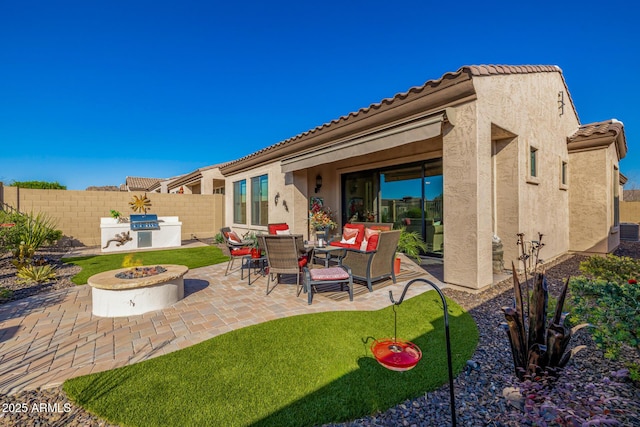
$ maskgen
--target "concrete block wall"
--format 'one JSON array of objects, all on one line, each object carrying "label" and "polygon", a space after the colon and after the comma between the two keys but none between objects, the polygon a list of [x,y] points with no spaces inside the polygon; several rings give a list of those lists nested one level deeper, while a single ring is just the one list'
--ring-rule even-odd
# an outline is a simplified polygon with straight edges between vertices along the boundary
[{"label": "concrete block wall", "polygon": [[620,223],[640,223],[640,201],[620,201]]},{"label": "concrete block wall", "polygon": [[[129,205],[134,196],[142,196],[145,192],[114,192],[92,191],[25,189],[0,185],[0,202],[24,213],[35,213],[44,212],[57,222],[57,228],[62,230],[64,236],[73,239],[75,243],[87,246],[100,246],[100,217],[109,217],[111,209],[118,210],[125,218],[134,213]],[[195,236],[199,238],[213,237],[225,223],[224,218],[224,195],[217,194],[205,195],[146,193],[152,204],[148,212],[160,216],[178,216],[182,224],[182,240],[189,240]]]}]

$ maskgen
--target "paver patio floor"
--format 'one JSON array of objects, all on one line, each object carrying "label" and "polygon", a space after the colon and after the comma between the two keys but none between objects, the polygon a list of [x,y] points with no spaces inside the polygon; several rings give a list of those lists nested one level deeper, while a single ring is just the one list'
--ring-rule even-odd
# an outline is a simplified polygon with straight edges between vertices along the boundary
[{"label": "paver patio floor", "polygon": [[[260,278],[249,287],[246,279],[241,281],[239,271],[224,277],[226,263],[190,270],[185,277],[185,298],[167,309],[130,317],[104,318],[91,315],[91,287],[87,285],[46,293],[0,306],[0,393],[11,394],[25,390],[58,386],[68,378],[111,369],[169,353],[187,347],[232,330],[278,318],[316,312],[340,310],[375,310],[390,305],[388,289],[400,292],[406,282],[401,282],[376,292],[359,296],[352,301],[337,301],[315,296],[312,305],[308,305],[306,295],[296,296],[295,285],[280,284],[269,295],[265,296],[266,278]],[[430,290],[430,286],[413,286],[408,293],[408,297]],[[412,265],[422,276],[440,285],[442,284],[417,266]]]}]

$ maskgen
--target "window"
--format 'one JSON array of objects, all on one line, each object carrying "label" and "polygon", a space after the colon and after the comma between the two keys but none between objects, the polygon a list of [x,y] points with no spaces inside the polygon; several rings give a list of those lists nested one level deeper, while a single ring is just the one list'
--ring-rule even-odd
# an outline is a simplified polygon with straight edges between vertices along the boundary
[{"label": "window", "polygon": [[268,177],[267,175],[251,178],[251,224],[254,225],[267,226],[268,222]]},{"label": "window", "polygon": [[565,186],[567,185],[567,162],[563,161],[561,163],[561,184]]},{"label": "window", "polygon": [[538,152],[537,148],[531,147],[530,148],[530,176],[533,177],[537,177],[538,175],[537,152]]},{"label": "window", "polygon": [[233,183],[234,192],[233,201],[233,217],[234,223],[241,224],[246,224],[246,180],[242,180]]}]

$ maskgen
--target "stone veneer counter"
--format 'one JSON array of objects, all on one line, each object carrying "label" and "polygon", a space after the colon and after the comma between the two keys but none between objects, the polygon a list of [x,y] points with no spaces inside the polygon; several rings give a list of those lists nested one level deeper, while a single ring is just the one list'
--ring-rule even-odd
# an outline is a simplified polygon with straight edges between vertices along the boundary
[{"label": "stone veneer counter", "polygon": [[103,272],[92,276],[88,279],[88,283],[92,288],[92,313],[97,316],[108,317],[118,317],[142,314],[151,311],[165,308],[184,298],[184,276],[188,271],[188,267],[180,265],[160,265],[168,271],[153,275],[129,279],[114,277],[119,273],[132,269],[125,268]]}]

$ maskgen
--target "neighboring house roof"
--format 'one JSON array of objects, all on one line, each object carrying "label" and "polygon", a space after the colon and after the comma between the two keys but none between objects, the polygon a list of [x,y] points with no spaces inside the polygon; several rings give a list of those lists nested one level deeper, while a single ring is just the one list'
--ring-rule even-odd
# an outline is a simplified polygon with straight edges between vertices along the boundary
[{"label": "neighboring house roof", "polygon": [[402,118],[417,112],[426,112],[438,108],[442,108],[467,99],[475,99],[476,94],[471,78],[498,75],[525,74],[536,73],[559,73],[561,77],[574,112],[578,118],[560,68],[554,65],[524,65],[520,66],[502,65],[472,65],[462,67],[456,71],[446,73],[438,79],[428,81],[420,86],[411,88],[407,91],[343,116],[312,129],[226,164],[220,167],[221,173],[226,174],[250,168],[262,162],[273,160],[303,150],[313,150],[348,133],[353,133],[378,125],[377,121],[358,126],[361,120],[378,116],[381,122]]},{"label": "neighboring house roof", "polygon": [[126,188],[130,191],[147,191],[157,183],[163,180],[162,179],[156,178],[134,177],[126,177]]},{"label": "neighboring house roof", "polygon": [[575,133],[567,138],[569,151],[583,150],[606,146],[615,143],[618,156],[619,159],[625,158],[627,151],[627,146],[623,123],[615,119],[604,121],[581,125]]},{"label": "neighboring house roof", "polygon": [[168,185],[168,189],[171,190],[180,186],[185,185],[189,185],[197,182],[202,179],[202,172],[215,168],[218,168],[226,164],[226,163],[217,164],[208,166],[197,169],[195,171],[182,175],[171,181]]},{"label": "neighboring house roof", "polygon": [[628,179],[625,175],[620,172],[619,173],[619,181],[620,185],[625,185],[627,183]]}]

